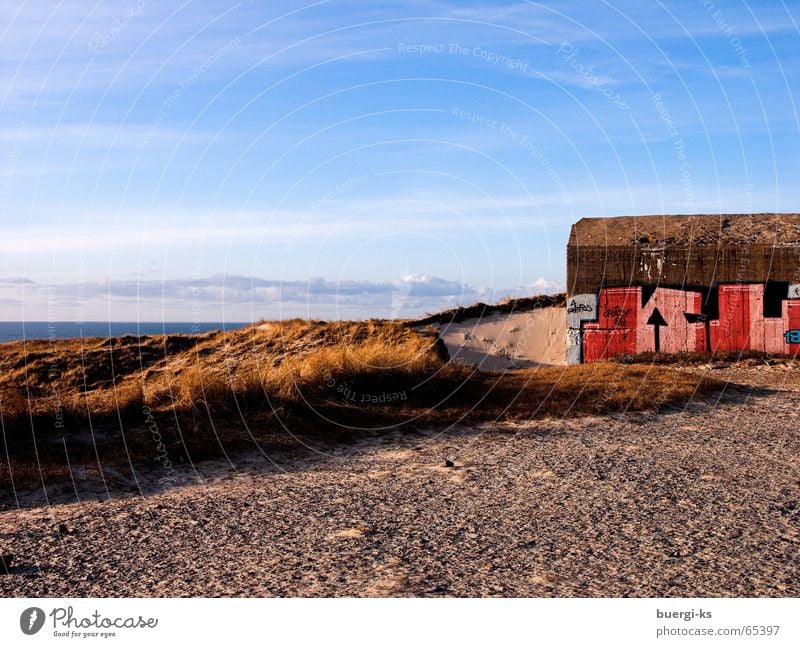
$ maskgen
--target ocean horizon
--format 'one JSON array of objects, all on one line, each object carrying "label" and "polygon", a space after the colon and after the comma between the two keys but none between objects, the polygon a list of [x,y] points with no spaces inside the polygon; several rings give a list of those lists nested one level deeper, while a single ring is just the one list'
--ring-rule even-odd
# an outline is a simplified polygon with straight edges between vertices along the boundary
[{"label": "ocean horizon", "polygon": [[215,330],[232,330],[251,325],[247,322],[168,322],[154,321],[150,322],[140,321],[127,322],[109,321],[8,321],[0,323],[0,343],[23,340],[44,339],[59,339],[99,337],[115,337],[125,335],[196,334],[200,334]]}]

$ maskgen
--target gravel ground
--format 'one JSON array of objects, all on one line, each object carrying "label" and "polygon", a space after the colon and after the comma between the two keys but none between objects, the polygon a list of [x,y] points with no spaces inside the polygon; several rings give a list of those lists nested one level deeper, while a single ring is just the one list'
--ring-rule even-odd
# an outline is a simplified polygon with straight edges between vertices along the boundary
[{"label": "gravel ground", "polygon": [[683,411],[498,425],[439,434],[397,434],[371,437],[347,448],[329,448],[329,454],[281,455],[273,464],[256,455],[238,462],[235,469],[219,463],[202,466],[202,483],[186,471],[183,486],[144,495],[0,511],[0,550],[17,555],[10,575],[0,575],[0,593],[9,596],[800,596],[800,431],[798,424],[799,371],[785,367],[734,367],[713,372],[741,383],[781,386],[768,393],[753,389],[722,403],[695,404]]}]

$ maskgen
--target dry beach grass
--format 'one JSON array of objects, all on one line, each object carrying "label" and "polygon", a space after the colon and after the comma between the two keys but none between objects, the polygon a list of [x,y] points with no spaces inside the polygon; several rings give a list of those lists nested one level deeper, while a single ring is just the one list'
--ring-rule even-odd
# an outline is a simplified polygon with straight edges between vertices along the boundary
[{"label": "dry beach grass", "polygon": [[[447,350],[434,331],[421,331],[394,321],[326,322],[295,320],[284,322],[263,322],[242,330],[197,335],[21,342],[0,345],[0,407],[5,442],[0,481],[4,487],[24,487],[67,476],[75,466],[151,464],[155,448],[189,462],[222,456],[265,442],[280,442],[281,434],[326,433],[346,435],[365,430],[506,420],[644,410],[679,402],[719,388],[715,381],[661,367],[601,363],[592,365],[484,372],[448,359]],[[155,444],[153,436],[154,424],[159,431]]]}]

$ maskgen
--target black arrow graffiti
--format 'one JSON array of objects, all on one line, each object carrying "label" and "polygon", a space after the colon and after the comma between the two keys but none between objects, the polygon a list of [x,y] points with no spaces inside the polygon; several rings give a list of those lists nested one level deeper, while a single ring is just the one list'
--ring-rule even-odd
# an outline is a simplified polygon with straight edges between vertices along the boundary
[{"label": "black arrow graffiti", "polygon": [[647,325],[654,325],[655,343],[655,352],[660,352],[660,330],[661,326],[667,326],[668,324],[661,314],[657,307],[655,308],[647,321]]},{"label": "black arrow graffiti", "polygon": [[704,325],[706,349],[711,347],[710,338],[710,329],[708,316],[704,313],[696,313],[684,312],[684,316],[687,322],[691,324],[694,323],[703,323]]}]

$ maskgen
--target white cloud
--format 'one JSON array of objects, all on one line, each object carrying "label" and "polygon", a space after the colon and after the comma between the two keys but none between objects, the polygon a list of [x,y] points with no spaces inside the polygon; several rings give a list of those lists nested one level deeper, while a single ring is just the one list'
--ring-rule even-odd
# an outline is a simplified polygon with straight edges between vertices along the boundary
[{"label": "white cloud", "polygon": [[14,286],[26,284],[34,285],[35,282],[25,277],[0,277],[0,284],[5,285],[9,285]]},{"label": "white cloud", "polygon": [[410,317],[479,301],[493,302],[507,296],[528,296],[557,290],[558,284],[549,279],[539,278],[528,286],[502,290],[473,286],[435,276],[412,274],[390,281],[331,281],[321,278],[302,280],[281,280],[239,275],[220,274],[197,279],[133,280],[112,280],[78,283],[36,283],[24,278],[25,293],[0,291],[0,319],[19,319],[20,304],[24,304],[27,319],[42,319],[54,316],[70,320],[79,312],[82,319],[127,319],[156,320],[163,318],[182,321],[193,320],[228,321],[303,315],[314,317],[344,318],[385,317]]}]

